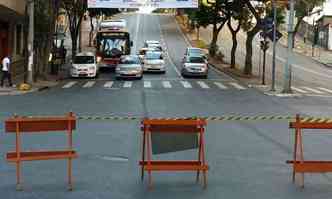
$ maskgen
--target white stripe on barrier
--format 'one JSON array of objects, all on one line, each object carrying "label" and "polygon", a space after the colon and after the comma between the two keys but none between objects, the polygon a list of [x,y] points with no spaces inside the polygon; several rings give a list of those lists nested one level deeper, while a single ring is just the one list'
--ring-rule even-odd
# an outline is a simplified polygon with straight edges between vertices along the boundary
[{"label": "white stripe on barrier", "polygon": [[320,87],[317,88],[319,89],[326,92],[331,93],[332,93],[332,90],[326,88]]},{"label": "white stripe on barrier", "polygon": [[317,94],[324,94],[324,92],[311,88],[307,87],[300,87],[302,88],[310,91]]},{"label": "white stripe on barrier", "polygon": [[292,87],[291,86],[292,90],[298,91],[297,92],[305,94],[308,93],[308,92],[302,89],[296,87]]}]

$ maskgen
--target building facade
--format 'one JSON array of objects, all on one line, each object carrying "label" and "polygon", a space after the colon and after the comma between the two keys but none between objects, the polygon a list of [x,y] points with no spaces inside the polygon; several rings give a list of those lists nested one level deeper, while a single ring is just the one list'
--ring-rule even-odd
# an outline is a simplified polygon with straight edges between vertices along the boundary
[{"label": "building facade", "polygon": [[0,0],[0,59],[7,55],[11,56],[12,64],[11,71],[14,77],[15,78],[24,73],[24,49],[25,43],[23,26],[25,17],[26,0]]}]

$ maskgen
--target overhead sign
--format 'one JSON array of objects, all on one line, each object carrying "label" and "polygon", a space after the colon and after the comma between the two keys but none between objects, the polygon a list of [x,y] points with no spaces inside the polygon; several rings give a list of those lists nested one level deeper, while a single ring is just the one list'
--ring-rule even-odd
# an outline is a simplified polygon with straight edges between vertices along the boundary
[{"label": "overhead sign", "polygon": [[164,8],[198,8],[198,0],[88,0],[88,7],[91,8],[136,8],[145,7]]}]

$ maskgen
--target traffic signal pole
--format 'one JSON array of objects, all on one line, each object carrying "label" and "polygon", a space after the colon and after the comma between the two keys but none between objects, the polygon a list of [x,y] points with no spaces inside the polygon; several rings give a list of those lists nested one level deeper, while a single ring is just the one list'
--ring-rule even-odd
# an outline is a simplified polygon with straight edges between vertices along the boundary
[{"label": "traffic signal pole", "polygon": [[291,86],[292,65],[293,59],[292,61],[293,55],[293,33],[294,15],[294,0],[289,0],[290,11],[289,12],[288,32],[288,41],[287,58],[284,70],[284,80],[283,93],[292,93]]}]

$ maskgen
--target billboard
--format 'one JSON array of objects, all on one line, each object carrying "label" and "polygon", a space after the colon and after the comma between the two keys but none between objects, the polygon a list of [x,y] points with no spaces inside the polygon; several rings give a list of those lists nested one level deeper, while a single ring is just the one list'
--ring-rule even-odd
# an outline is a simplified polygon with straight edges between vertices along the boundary
[{"label": "billboard", "polygon": [[91,8],[136,8],[145,7],[164,8],[197,8],[198,6],[198,0],[88,0],[88,7]]}]

